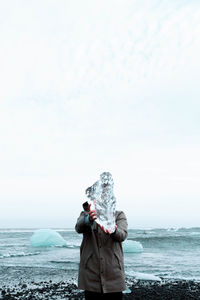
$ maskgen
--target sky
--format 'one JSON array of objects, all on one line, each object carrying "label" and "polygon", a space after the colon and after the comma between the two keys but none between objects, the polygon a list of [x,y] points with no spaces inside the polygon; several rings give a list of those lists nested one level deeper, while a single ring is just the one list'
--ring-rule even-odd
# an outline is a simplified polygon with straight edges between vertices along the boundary
[{"label": "sky", "polygon": [[200,92],[199,81],[200,59],[200,2],[196,0],[111,0],[107,1],[77,0],[10,0],[0,2],[0,67],[0,228],[21,227],[47,228],[64,227],[73,228],[82,209],[82,203],[86,201],[85,190],[97,180],[102,172],[109,171],[113,175],[115,196],[117,200],[117,209],[124,211],[127,217],[129,228],[182,227],[200,226],[199,216],[200,206]]}]

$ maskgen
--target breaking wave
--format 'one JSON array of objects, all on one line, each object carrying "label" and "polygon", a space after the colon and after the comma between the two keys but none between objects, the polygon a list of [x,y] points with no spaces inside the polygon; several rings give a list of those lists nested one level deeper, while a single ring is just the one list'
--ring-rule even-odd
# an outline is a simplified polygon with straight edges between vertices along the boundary
[{"label": "breaking wave", "polygon": [[20,257],[27,256],[38,255],[42,252],[38,252],[28,253],[21,252],[19,253],[12,253],[0,254],[0,259],[4,258],[15,257]]}]

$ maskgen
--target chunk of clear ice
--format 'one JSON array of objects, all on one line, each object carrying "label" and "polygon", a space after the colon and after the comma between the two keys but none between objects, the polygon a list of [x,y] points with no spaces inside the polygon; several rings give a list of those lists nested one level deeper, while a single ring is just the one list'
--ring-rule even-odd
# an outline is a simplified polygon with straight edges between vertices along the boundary
[{"label": "chunk of clear ice", "polygon": [[115,217],[116,199],[113,192],[113,186],[114,184],[112,176],[109,172],[104,172],[100,175],[100,179],[96,182],[90,187],[86,189],[86,194],[89,199],[88,203],[91,204],[91,209],[95,209],[97,212],[97,219],[95,220],[98,224],[103,225],[105,229],[107,229],[111,231],[111,233],[115,231]]},{"label": "chunk of clear ice", "polygon": [[59,233],[54,230],[50,229],[37,229],[39,230],[35,230],[33,234],[30,238],[30,242],[31,246],[36,247],[41,247],[46,246],[44,247],[53,246],[67,246],[67,242],[64,239]]}]

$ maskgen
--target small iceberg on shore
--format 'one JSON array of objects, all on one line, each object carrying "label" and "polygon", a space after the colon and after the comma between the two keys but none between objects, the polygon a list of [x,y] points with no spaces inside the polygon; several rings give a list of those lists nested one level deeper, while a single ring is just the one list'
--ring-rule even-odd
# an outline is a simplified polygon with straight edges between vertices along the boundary
[{"label": "small iceberg on shore", "polygon": [[30,239],[30,242],[31,246],[36,247],[41,247],[58,246],[67,246],[67,243],[59,233],[53,230],[49,229],[37,229],[33,234]]},{"label": "small iceberg on shore", "polygon": [[160,277],[159,279],[159,277],[152,274],[140,273],[134,272],[133,274],[134,278],[138,280],[151,281],[162,281]]},{"label": "small iceberg on shore", "polygon": [[124,293],[122,294],[127,294],[131,293],[131,289],[130,291],[129,287],[126,286],[126,290],[122,292]]},{"label": "small iceberg on shore", "polygon": [[124,241],[122,245],[123,245],[123,251],[126,253],[139,253],[143,252],[143,247],[141,243],[136,241],[131,240],[128,240]]}]

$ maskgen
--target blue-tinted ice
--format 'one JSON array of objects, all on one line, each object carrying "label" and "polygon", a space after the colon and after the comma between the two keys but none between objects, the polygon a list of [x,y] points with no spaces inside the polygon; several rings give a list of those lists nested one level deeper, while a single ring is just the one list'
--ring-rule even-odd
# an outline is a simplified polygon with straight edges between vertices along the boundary
[{"label": "blue-tinted ice", "polygon": [[59,233],[53,230],[49,229],[38,229],[40,230],[35,230],[35,231],[31,237],[30,240],[31,246],[38,247],[47,246],[45,247],[52,246],[66,246],[67,244],[67,243]]},{"label": "blue-tinted ice", "polygon": [[96,222],[101,225],[103,225],[105,229],[107,229],[111,231],[111,233],[115,231],[115,217],[116,199],[113,193],[113,187],[114,183],[112,177],[112,176],[109,172],[105,172],[100,175],[100,180],[94,183],[91,187],[87,188],[86,193],[87,197],[91,200],[87,201],[91,204],[91,208],[96,209],[97,213],[97,217]]},{"label": "blue-tinted ice", "polygon": [[137,241],[129,240],[127,240],[123,242],[123,249],[124,253],[139,253],[143,252],[143,247],[141,243]]}]

